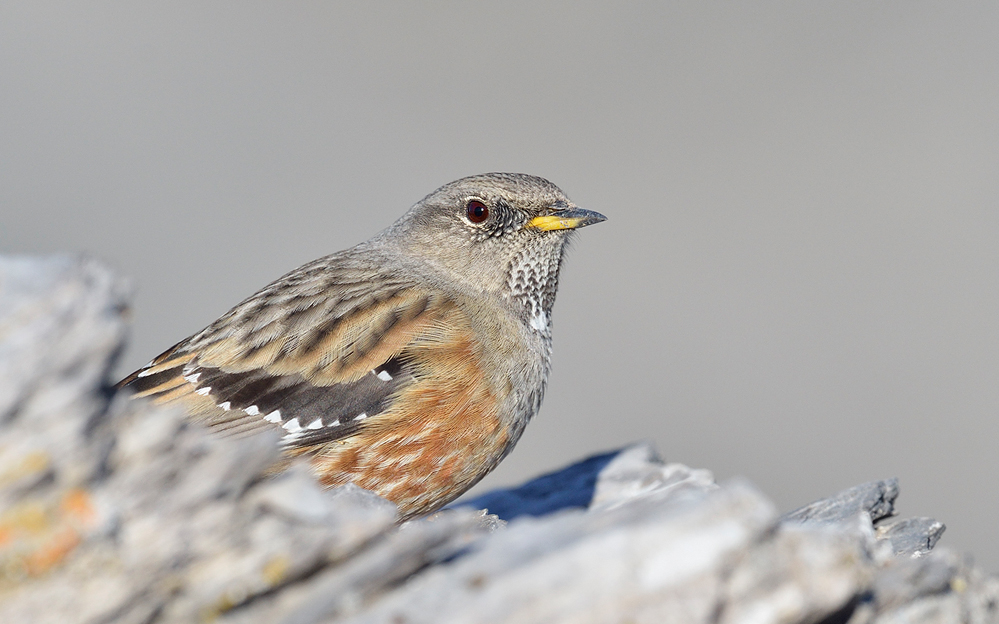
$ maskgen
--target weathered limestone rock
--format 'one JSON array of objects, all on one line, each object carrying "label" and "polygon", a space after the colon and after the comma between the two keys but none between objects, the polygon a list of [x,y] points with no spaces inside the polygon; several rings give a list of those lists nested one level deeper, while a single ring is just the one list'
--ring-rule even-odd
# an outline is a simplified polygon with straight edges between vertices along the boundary
[{"label": "weathered limestone rock", "polygon": [[302,465],[273,475],[277,444],[272,437],[217,438],[173,411],[115,397],[107,375],[125,337],[129,286],[91,259],[62,257],[44,259],[0,258],[0,622],[163,623],[203,621],[238,623],[424,622],[543,623],[571,622],[794,623],[999,622],[999,583],[953,553],[933,549],[944,525],[929,518],[895,518],[896,480],[860,485],[782,516],[754,486],[739,480],[717,485],[709,472],[663,462],[648,443],[596,456],[515,488],[486,494],[429,517],[397,525],[394,505],[356,487],[322,491]]}]

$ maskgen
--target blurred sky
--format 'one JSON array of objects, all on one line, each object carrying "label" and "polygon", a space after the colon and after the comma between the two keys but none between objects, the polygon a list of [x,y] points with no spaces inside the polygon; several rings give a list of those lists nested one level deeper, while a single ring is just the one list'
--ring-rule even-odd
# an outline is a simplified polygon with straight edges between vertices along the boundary
[{"label": "blurred sky", "polygon": [[464,175],[496,170],[535,173],[555,181],[577,204],[607,214],[609,221],[581,232],[563,274],[556,308],[554,369],[545,405],[512,456],[477,490],[515,482],[597,451],[651,438],[667,459],[712,469],[720,479],[745,474],[786,510],[865,480],[899,476],[902,514],[935,516],[949,526],[941,544],[975,553],[979,562],[997,572],[999,353],[999,3],[893,1],[861,2],[432,3],[234,2],[7,2],[0,3],[0,252],[90,251],[135,280],[134,338],[119,371],[123,374],[209,322],[264,284],[306,261],[368,239],[437,186]]}]

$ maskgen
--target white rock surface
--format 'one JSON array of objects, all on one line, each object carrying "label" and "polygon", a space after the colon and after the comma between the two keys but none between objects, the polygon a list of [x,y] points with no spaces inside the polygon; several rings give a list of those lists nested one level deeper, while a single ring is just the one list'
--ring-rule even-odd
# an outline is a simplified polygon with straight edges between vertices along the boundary
[{"label": "white rock surface", "polygon": [[999,622],[999,583],[953,553],[933,549],[944,525],[929,518],[894,518],[895,479],[864,484],[781,516],[764,495],[742,480],[716,485],[709,472],[663,462],[646,443],[589,458],[516,488],[490,493],[429,517],[397,525],[392,504],[355,487],[322,491],[302,465],[272,476],[277,448],[274,437],[218,438],[185,421],[182,414],[114,397],[107,374],[124,341],[129,286],[91,259],[64,257],[38,259],[0,257],[0,623],[159,623],[200,622],[315,624],[326,622],[474,623],[796,623]]}]

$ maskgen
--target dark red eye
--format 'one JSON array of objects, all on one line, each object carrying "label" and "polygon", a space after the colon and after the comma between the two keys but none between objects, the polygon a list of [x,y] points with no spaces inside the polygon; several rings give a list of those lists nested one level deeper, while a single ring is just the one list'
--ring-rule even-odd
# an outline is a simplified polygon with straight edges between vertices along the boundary
[{"label": "dark red eye", "polygon": [[482,202],[478,200],[470,200],[467,205],[466,210],[467,218],[473,223],[482,223],[489,217],[489,211],[486,205]]}]

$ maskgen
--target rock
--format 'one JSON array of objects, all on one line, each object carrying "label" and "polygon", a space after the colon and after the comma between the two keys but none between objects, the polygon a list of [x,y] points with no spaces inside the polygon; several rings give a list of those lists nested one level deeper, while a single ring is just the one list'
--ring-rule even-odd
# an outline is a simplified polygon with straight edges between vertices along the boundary
[{"label": "rock", "polygon": [[920,556],[930,552],[945,530],[945,525],[931,518],[921,518],[901,519],[893,517],[895,513],[894,503],[899,493],[897,478],[866,483],[848,489],[832,497],[812,503],[784,515],[781,521],[788,522],[839,524],[852,522],[859,514],[868,520],[875,531],[876,538],[890,543],[894,555]]},{"label": "rock", "polygon": [[999,582],[950,551],[934,549],[944,525],[930,518],[895,518],[896,480],[870,482],[780,516],[767,498],[744,480],[715,484],[710,472],[663,461],[647,442],[595,456],[515,488],[488,493],[431,516],[397,524],[394,505],[354,486],[323,491],[299,463],[276,475],[277,446],[273,437],[218,438],[173,411],[115,397],[107,375],[125,340],[129,285],[89,258],[56,257],[48,259],[0,258],[0,622],[162,623],[208,621],[232,623],[433,622],[720,622],[800,623],[998,622]]},{"label": "rock", "polygon": [[66,488],[88,481],[101,469],[102,453],[91,443],[84,447],[78,441],[94,434],[96,419],[106,411],[111,395],[107,382],[108,371],[124,341],[127,326],[123,317],[131,291],[127,282],[116,277],[91,259],[62,256],[41,260],[0,257],[0,421],[3,453],[0,457],[0,475],[4,475],[0,508],[9,508],[14,502],[10,497],[55,477]]},{"label": "rock", "polygon": [[932,550],[936,543],[942,535],[945,529],[945,525],[931,518],[911,518],[909,519],[896,519],[880,522],[876,525],[878,539],[886,539],[891,543],[895,555],[921,556]]},{"label": "rock", "polygon": [[999,621],[999,579],[988,577],[974,567],[967,558],[961,558],[949,551],[935,551],[923,557],[900,557],[894,559],[876,575],[870,603],[859,609],[852,623],[859,624],[870,622],[877,624],[948,624],[958,622],[982,623]]},{"label": "rock", "polygon": [[639,443],[626,448],[589,457],[555,472],[537,477],[518,487],[493,491],[481,496],[452,504],[451,508],[471,507],[477,509],[484,509],[504,520],[511,520],[521,516],[541,516],[568,509],[610,509],[641,498],[652,497],[664,498],[688,490],[705,491],[716,487],[710,471],[692,469],[679,463],[665,464],[649,443]]},{"label": "rock", "polygon": [[71,622],[190,621],[225,611],[308,576],[333,561],[349,555],[394,526],[394,506],[360,491],[325,492],[294,470],[274,482],[264,478],[277,456],[275,441],[263,437],[217,439],[176,413],[133,401],[111,400],[108,371],[124,340],[127,285],[91,260],[60,258],[44,261],[0,260],[0,326],[4,337],[0,351],[0,385],[4,397],[0,447],[0,622]]},{"label": "rock", "polygon": [[[637,500],[633,504],[596,512],[571,511],[538,519],[526,518],[514,521],[454,564],[428,571],[347,622],[353,623],[402,622],[417,624],[425,622],[541,623],[556,622],[738,622],[770,607],[789,619],[758,619],[754,621],[815,621],[832,612],[864,587],[872,571],[856,542],[830,531],[773,531],[778,514],[770,502],[747,483],[736,481],[714,489],[671,498]],[[788,592],[786,585],[797,589],[792,601],[779,601]]]},{"label": "rock", "polygon": [[590,510],[606,510],[621,506],[636,500],[653,498],[659,500],[681,495],[686,492],[706,492],[717,488],[711,471],[701,469],[693,469],[678,463],[665,463],[650,443],[639,443],[615,452],[612,459],[600,473],[596,482],[594,494],[589,506]]},{"label": "rock", "polygon": [[892,479],[866,483],[850,488],[831,497],[817,501],[788,513],[783,516],[783,521],[834,523],[851,519],[859,513],[865,513],[874,523],[894,514],[894,502],[899,492],[897,479]]}]

